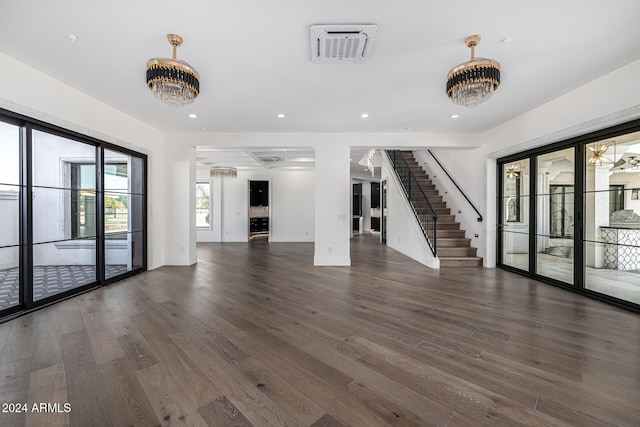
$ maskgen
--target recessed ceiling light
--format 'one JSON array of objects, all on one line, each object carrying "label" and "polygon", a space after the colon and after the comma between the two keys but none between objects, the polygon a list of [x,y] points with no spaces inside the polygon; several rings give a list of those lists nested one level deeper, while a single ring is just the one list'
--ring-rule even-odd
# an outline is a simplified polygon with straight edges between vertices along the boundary
[{"label": "recessed ceiling light", "polygon": [[77,41],[78,41],[78,36],[77,36],[73,34],[69,34],[68,37],[71,42],[74,43]]},{"label": "recessed ceiling light", "polygon": [[410,131],[413,129],[410,127],[406,127],[405,129],[406,131]]},{"label": "recessed ceiling light", "polygon": [[188,114],[188,117],[193,119],[197,118],[197,115],[193,113],[189,113],[191,114]]},{"label": "recessed ceiling light", "polygon": [[362,113],[364,114],[361,114],[361,118],[367,118],[370,116],[366,113]]},{"label": "recessed ceiling light", "polygon": [[204,131],[208,128],[205,127],[200,128]]},{"label": "recessed ceiling light", "polygon": [[449,116],[451,117],[449,118],[455,119],[460,117],[460,115],[458,114],[453,114]]},{"label": "recessed ceiling light", "polygon": [[512,38],[510,37],[503,39],[502,42],[504,44],[510,44],[512,42]]},{"label": "recessed ceiling light", "polygon": [[277,116],[279,118],[285,118],[285,114],[281,113],[278,113]]}]

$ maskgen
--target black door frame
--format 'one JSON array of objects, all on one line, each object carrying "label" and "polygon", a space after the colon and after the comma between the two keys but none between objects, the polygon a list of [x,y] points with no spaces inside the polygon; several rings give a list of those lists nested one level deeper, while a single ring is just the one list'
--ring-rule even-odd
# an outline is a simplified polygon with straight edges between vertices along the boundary
[{"label": "black door frame", "polygon": [[[586,187],[585,176],[585,152],[588,144],[626,134],[640,131],[640,119],[632,121],[540,147],[507,156],[497,159],[496,178],[496,207],[497,211],[496,220],[496,267],[574,292],[636,312],[640,313],[640,305],[605,294],[585,288],[585,277],[586,271],[585,262],[584,221],[585,201],[584,192]],[[574,285],[569,285],[555,279],[536,274],[536,212],[537,212],[535,171],[537,171],[537,156],[571,147],[575,148],[575,152],[574,235]],[[504,181],[503,166],[506,164],[529,159],[531,175],[529,193],[529,267],[527,271],[504,264],[502,259],[503,243],[503,233],[502,190]]]},{"label": "black door frame", "polygon": [[[19,238],[19,284],[19,305],[0,310],[0,321],[5,321],[44,306],[123,279],[147,270],[148,227],[147,220],[147,155],[122,147],[7,110],[0,109],[0,121],[14,125],[19,127],[20,163]],[[96,175],[96,281],[35,301],[33,299],[33,199],[31,195],[33,191],[33,131],[40,131],[95,147]],[[144,248],[141,267],[135,268],[120,275],[105,279],[105,250],[103,188],[102,172],[104,168],[104,149],[110,150],[141,159],[143,168],[142,189],[144,195],[142,205],[142,237]]]}]

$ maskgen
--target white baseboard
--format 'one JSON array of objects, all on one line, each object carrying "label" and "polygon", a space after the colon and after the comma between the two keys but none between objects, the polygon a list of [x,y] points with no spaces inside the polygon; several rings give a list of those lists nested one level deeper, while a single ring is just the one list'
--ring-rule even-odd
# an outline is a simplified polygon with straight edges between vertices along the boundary
[{"label": "white baseboard", "polygon": [[185,256],[186,257],[167,257],[166,256],[164,265],[171,266],[188,266],[193,264],[195,263],[190,261],[189,257]]},{"label": "white baseboard", "polygon": [[339,257],[339,256],[332,257],[322,256],[314,256],[314,266],[350,266],[351,264],[350,256]]}]

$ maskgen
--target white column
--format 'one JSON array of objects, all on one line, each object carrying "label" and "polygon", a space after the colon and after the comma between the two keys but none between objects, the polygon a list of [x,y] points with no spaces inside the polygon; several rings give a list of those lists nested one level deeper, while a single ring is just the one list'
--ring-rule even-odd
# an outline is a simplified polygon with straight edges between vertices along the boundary
[{"label": "white column", "polygon": [[195,195],[196,172],[195,163],[195,148],[168,144],[166,153],[164,185],[166,230],[165,263],[169,265],[190,265],[196,263]]},{"label": "white column", "polygon": [[351,223],[350,210],[351,184],[349,155],[351,150],[348,144],[328,141],[325,143],[316,145],[315,232],[315,242],[314,265],[319,266],[350,266],[350,227]]}]

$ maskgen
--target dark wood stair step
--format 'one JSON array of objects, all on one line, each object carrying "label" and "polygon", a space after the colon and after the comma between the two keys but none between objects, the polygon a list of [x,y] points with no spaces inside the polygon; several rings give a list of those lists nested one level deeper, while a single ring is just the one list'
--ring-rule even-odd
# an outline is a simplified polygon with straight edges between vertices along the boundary
[{"label": "dark wood stair step", "polygon": [[477,253],[477,249],[473,247],[443,247],[437,246],[437,255],[440,257],[476,257]]},{"label": "dark wood stair step", "polygon": [[483,267],[483,259],[480,257],[439,257],[440,261],[440,267]]},{"label": "dark wood stair step", "polygon": [[436,235],[438,239],[443,238],[464,238],[465,236],[465,230],[453,229],[443,229],[439,227],[437,229]]},{"label": "dark wood stair step", "polygon": [[471,239],[467,238],[461,238],[455,237],[457,238],[441,237],[437,236],[436,239],[438,251],[439,253],[441,248],[469,248],[470,246]]},{"label": "dark wood stair step", "polygon": [[454,223],[455,221],[455,215],[449,215],[438,215],[437,219],[438,223],[438,224],[443,223]]},{"label": "dark wood stair step", "polygon": [[450,223],[442,223],[438,220],[437,227],[437,231],[444,230],[442,231],[451,230],[460,230],[460,223],[456,222]]}]

